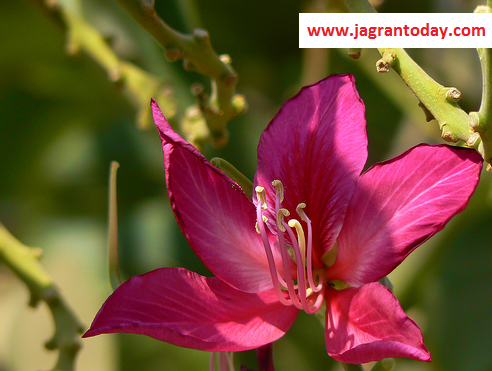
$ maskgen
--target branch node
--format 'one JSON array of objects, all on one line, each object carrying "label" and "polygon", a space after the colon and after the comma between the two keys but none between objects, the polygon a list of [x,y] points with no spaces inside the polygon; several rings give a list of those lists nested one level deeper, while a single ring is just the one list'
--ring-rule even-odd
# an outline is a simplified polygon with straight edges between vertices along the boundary
[{"label": "branch node", "polygon": [[395,52],[390,49],[386,49],[383,53],[382,58],[377,61],[376,64],[377,72],[382,73],[390,72],[389,71],[390,69],[394,64],[397,59],[397,56]]},{"label": "branch node", "polygon": [[480,139],[480,134],[476,132],[472,134],[471,134],[468,140],[465,144],[468,147],[473,148],[476,146]]},{"label": "branch node", "polygon": [[193,33],[193,36],[196,41],[201,42],[207,43],[207,45],[211,46],[209,32],[203,29],[195,29]]},{"label": "branch node", "polygon": [[447,131],[442,133],[442,138],[446,141],[454,143],[457,143],[459,140],[457,136],[451,131]]},{"label": "branch node", "polygon": [[225,64],[230,66],[232,63],[232,59],[229,54],[223,54],[219,56],[219,59]]},{"label": "branch node", "polygon": [[480,133],[484,131],[484,129],[480,119],[479,113],[477,112],[470,112],[469,114],[469,118],[468,122],[469,126],[473,129],[473,131]]},{"label": "branch node", "polygon": [[184,56],[184,52],[183,50],[176,47],[170,47],[165,49],[165,57],[171,62],[175,62],[183,58]]},{"label": "branch node", "polygon": [[142,10],[142,14],[147,16],[152,15],[155,11],[155,0],[140,0],[140,9]]},{"label": "branch node", "polygon": [[448,89],[445,95],[445,99],[450,102],[458,102],[461,98],[461,93],[457,88],[453,87],[452,87]]}]

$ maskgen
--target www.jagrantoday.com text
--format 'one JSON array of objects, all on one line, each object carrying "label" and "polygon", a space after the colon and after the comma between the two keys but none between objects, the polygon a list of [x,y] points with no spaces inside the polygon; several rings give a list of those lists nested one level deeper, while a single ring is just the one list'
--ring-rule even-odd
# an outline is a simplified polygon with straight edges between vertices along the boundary
[{"label": "www.jagrantoday.com text", "polygon": [[435,27],[426,22],[426,25],[421,27],[412,27],[407,25],[390,27],[386,26],[374,26],[368,27],[355,24],[353,29],[349,26],[343,27],[336,26],[330,27],[307,27],[308,35],[313,36],[349,37],[356,39],[360,37],[365,37],[371,39],[375,39],[382,36],[391,37],[401,37],[405,36],[410,37],[424,36],[435,37],[439,37],[443,39],[448,36],[485,36],[485,27],[456,27],[452,28],[446,27]]}]

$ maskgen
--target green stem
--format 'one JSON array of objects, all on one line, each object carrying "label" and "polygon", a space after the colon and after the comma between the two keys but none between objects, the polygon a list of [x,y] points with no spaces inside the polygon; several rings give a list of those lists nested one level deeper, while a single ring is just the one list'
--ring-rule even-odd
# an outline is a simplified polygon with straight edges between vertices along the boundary
[{"label": "green stem", "polygon": [[53,371],[73,371],[76,356],[80,348],[79,334],[83,332],[83,327],[75,315],[62,298],[58,289],[52,279],[39,263],[40,250],[27,247],[19,241],[0,223],[0,261],[6,265],[25,283],[29,290],[31,295],[29,305],[34,307],[41,301],[46,302],[53,316],[55,327],[55,332],[53,336],[46,344],[46,348],[51,350],[55,349],[59,349],[58,359]]},{"label": "green stem", "polygon": [[117,170],[120,166],[118,162],[112,161],[110,168],[109,193],[109,204],[108,249],[109,276],[111,285],[114,291],[122,282],[120,275],[118,252],[118,231],[117,208]]},{"label": "green stem", "polygon": [[[492,86],[491,82],[492,74],[492,48],[478,48],[478,53],[480,60],[482,72],[482,98],[480,108],[477,114],[474,112],[470,113],[470,125],[480,136],[482,140],[482,146],[485,160],[489,163],[489,170],[492,162]],[[492,0],[487,0],[487,6],[480,6],[474,11],[477,13],[488,13],[492,12],[492,8],[491,6]]]},{"label": "green stem", "polygon": [[[489,162],[492,158],[492,131],[482,127],[484,121],[477,119],[463,111],[457,103],[462,95],[455,87],[445,87],[439,84],[423,71],[421,67],[411,59],[404,49],[398,48],[380,48],[379,51],[382,57],[377,63],[378,72],[388,72],[390,67],[399,75],[419,99],[428,120],[436,119],[441,130],[442,138],[457,145],[474,148]],[[345,0],[349,12],[376,12],[368,0]],[[490,65],[488,52],[484,52],[485,65]],[[489,104],[484,105],[484,111],[489,111]]]},{"label": "green stem", "polygon": [[107,73],[109,80],[115,82],[124,92],[137,109],[137,122],[141,128],[151,127],[152,121],[149,106],[150,98],[154,97],[160,104],[167,118],[171,118],[176,113],[176,106],[170,89],[161,79],[128,62],[120,61],[118,57],[98,31],[78,15],[55,1],[31,0],[67,33],[67,49],[70,54],[74,54],[80,51],[84,52],[92,58]]},{"label": "green stem", "polygon": [[[378,49],[384,60],[392,60],[392,67],[395,72],[399,74],[402,79],[418,98],[422,104],[428,111],[437,121],[441,130],[443,139],[461,145],[475,148],[479,145],[480,141],[470,129],[468,122],[469,118],[467,113],[461,109],[457,103],[460,97],[460,93],[456,88],[450,87],[444,87],[431,78],[418,64],[414,62],[404,49],[395,48],[393,49]],[[391,58],[387,56],[391,54]]]},{"label": "green stem", "polygon": [[228,137],[227,122],[243,111],[244,107],[238,110],[233,102],[235,95],[235,88],[239,77],[230,65],[230,59],[226,56],[220,56],[213,50],[208,32],[201,29],[196,29],[193,35],[183,35],[166,24],[155,11],[154,0],[117,0],[137,22],[150,34],[154,37],[165,50],[166,57],[173,62],[183,59],[185,70],[198,72],[212,79],[212,93],[206,105],[200,107],[210,132],[210,138],[216,146],[224,145]]}]

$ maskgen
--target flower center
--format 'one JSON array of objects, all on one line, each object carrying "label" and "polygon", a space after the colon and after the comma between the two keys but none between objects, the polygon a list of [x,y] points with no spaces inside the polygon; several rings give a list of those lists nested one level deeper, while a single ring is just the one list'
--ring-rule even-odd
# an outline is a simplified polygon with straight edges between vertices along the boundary
[{"label": "flower center", "polygon": [[[281,303],[285,305],[293,305],[309,313],[314,313],[321,307],[324,297],[325,287],[323,270],[314,271],[312,261],[313,252],[312,239],[312,227],[311,222],[304,211],[306,204],[302,203],[298,204],[296,212],[300,219],[307,224],[307,239],[300,221],[292,218],[286,222],[285,218],[290,216],[290,212],[281,206],[284,199],[284,189],[281,181],[275,179],[272,183],[276,190],[275,205],[275,222],[276,230],[272,231],[277,236],[273,245],[280,253],[284,273],[283,276],[276,266],[281,263],[275,261],[272,245],[268,237],[266,223],[268,219],[264,214],[264,210],[268,208],[265,189],[259,185],[255,189],[258,201],[256,209],[257,213],[257,232],[261,235],[267,258],[274,288]],[[316,277],[318,284],[314,283]],[[296,269],[292,269],[293,264]]]}]

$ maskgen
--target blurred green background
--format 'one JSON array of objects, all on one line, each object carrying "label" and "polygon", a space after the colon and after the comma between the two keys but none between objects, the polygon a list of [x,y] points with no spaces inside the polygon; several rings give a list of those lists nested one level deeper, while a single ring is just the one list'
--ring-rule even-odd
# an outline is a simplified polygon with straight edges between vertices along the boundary
[{"label": "blurred green background", "polygon": [[[156,129],[139,130],[135,122],[136,109],[96,63],[83,53],[70,57],[66,52],[66,34],[31,1],[0,1],[0,221],[24,244],[44,249],[42,262],[84,324],[88,326],[104,300],[111,292],[106,265],[107,184],[110,161],[120,162],[118,180],[119,232],[122,275],[126,278],[165,266],[181,266],[206,274],[179,231],[167,199],[160,143]],[[187,33],[197,26],[208,30],[216,52],[229,54],[239,75],[238,91],[248,98],[249,112],[230,122],[231,141],[223,149],[203,148],[206,157],[223,156],[252,179],[256,164],[256,147],[261,133],[283,102],[302,86],[334,73],[352,73],[366,105],[369,140],[369,165],[399,153],[420,142],[441,142],[436,122],[426,123],[416,99],[394,72],[378,76],[374,67],[378,56],[374,50],[364,50],[361,60],[349,60],[345,50],[299,50],[298,45],[298,12],[316,9],[322,2],[313,1],[157,0],[157,11],[173,27]],[[421,328],[434,361],[430,364],[398,359],[397,370],[492,370],[492,174],[485,172],[467,210],[454,219],[445,230],[418,249],[391,275],[396,295]],[[169,64],[158,45],[112,0],[67,0],[61,3],[82,15],[110,41],[121,60],[127,60],[164,79],[172,87],[178,107],[177,119],[192,101],[189,88],[196,80],[207,84],[207,78],[183,71],[180,63]],[[46,307],[27,308],[28,291],[6,267],[0,264],[0,371],[46,370],[53,366],[55,355],[43,349],[43,344],[52,334],[52,320]],[[104,335],[84,340],[77,364],[78,371],[208,370],[209,355],[203,352],[179,348],[141,335]],[[460,104],[466,111],[479,109],[481,86],[480,67],[475,49],[408,50],[421,66],[442,85],[460,88],[463,97]],[[322,328],[314,317],[301,314],[291,330],[275,344],[276,370],[338,370],[326,354]],[[381,12],[470,12],[485,1],[447,0],[384,1],[378,6]],[[236,364],[256,368],[254,351],[236,355]],[[331,11],[342,10],[341,4],[329,3]]]}]

